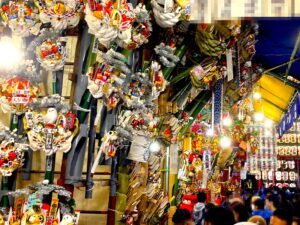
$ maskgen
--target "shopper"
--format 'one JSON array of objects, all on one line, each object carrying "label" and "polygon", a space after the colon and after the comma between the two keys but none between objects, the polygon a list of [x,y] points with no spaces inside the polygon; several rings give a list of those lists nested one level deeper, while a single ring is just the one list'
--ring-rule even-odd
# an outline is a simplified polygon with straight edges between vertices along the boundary
[{"label": "shopper", "polygon": [[263,217],[259,216],[253,216],[249,218],[248,221],[249,222],[251,222],[257,225],[267,225],[267,223],[265,219]]},{"label": "shopper", "polygon": [[293,218],[291,213],[287,210],[282,208],[279,208],[274,211],[272,216],[270,220],[270,225],[292,225]]},{"label": "shopper", "polygon": [[271,210],[273,213],[279,206],[279,198],[277,194],[273,194],[268,196],[267,195],[266,202],[266,209]]},{"label": "shopper", "polygon": [[253,210],[252,215],[255,216],[259,216],[263,217],[266,221],[268,224],[272,215],[272,211],[265,209],[265,205],[263,200],[262,199],[258,199],[256,200],[255,200],[252,207],[253,207]]},{"label": "shopper", "polygon": [[192,219],[191,216],[190,212],[186,209],[177,209],[174,214],[172,218],[172,223],[173,221],[174,225],[195,225],[195,224]]},{"label": "shopper", "polygon": [[235,221],[236,223],[241,222],[247,221],[249,219],[249,215],[248,211],[245,206],[245,205],[239,202],[235,202],[230,205],[230,208],[234,215]]},{"label": "shopper", "polygon": [[221,207],[214,207],[207,211],[204,216],[204,225],[233,225],[235,222],[233,213],[228,209]]},{"label": "shopper", "polygon": [[197,195],[198,203],[196,203],[193,209],[193,217],[196,225],[202,225],[203,223],[203,219],[205,211],[205,208],[206,196],[205,192],[199,192]]}]

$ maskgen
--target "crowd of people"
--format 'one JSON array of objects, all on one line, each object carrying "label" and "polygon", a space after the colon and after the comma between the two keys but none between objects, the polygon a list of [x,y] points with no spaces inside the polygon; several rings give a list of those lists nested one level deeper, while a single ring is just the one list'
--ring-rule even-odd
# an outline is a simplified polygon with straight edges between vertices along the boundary
[{"label": "crowd of people", "polygon": [[264,189],[254,194],[249,190],[245,190],[241,195],[236,193],[228,192],[222,204],[218,206],[212,203],[207,202],[206,193],[200,191],[197,195],[198,202],[194,206],[192,211],[185,209],[178,208],[172,218],[174,225],[300,225],[300,191],[295,190],[292,192],[287,189],[280,189],[276,187]]}]

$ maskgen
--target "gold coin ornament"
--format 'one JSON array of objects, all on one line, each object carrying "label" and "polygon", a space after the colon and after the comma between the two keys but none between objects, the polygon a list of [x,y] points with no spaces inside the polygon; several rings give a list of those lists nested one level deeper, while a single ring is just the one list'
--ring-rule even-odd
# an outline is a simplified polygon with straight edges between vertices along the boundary
[{"label": "gold coin ornament", "polygon": [[27,37],[31,35],[36,35],[39,33],[41,24],[38,17],[38,10],[33,6],[35,5],[31,5],[28,1],[19,0],[17,1],[10,1],[2,4],[0,12],[1,14],[2,20],[6,26],[8,26],[11,30],[13,35],[21,37]]},{"label": "gold coin ornament", "polygon": [[69,111],[68,105],[64,102],[64,98],[57,95],[43,97],[42,101],[32,106],[30,111],[26,112],[24,118],[24,128],[27,134],[29,141],[29,145],[33,151],[41,150],[45,151],[46,155],[51,155],[59,151],[66,153],[71,149],[73,137],[77,134],[78,130],[78,120],[73,112]]},{"label": "gold coin ornament", "polygon": [[46,1],[48,0],[35,0],[35,3],[38,8],[40,12],[39,17],[42,23],[51,23],[52,28],[56,30],[63,30],[67,28],[72,28],[77,26],[80,20],[80,16],[83,10],[83,6],[82,1],[74,0],[63,0],[59,1],[53,0]]}]

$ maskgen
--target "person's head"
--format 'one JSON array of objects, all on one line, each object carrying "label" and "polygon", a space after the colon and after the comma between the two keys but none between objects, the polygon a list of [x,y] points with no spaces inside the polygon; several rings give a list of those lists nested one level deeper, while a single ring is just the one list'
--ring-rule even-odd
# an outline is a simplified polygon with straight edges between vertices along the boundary
[{"label": "person's head", "polygon": [[264,201],[261,199],[257,199],[257,201],[256,199],[252,205],[252,210],[264,210],[265,206]]},{"label": "person's head", "polygon": [[266,208],[272,211],[274,211],[278,208],[279,204],[279,198],[277,194],[274,194],[267,196],[266,201]]},{"label": "person's head", "polygon": [[220,207],[213,207],[206,212],[204,216],[204,225],[232,225],[235,223],[233,213],[228,209]]},{"label": "person's head", "polygon": [[236,222],[240,222],[247,221],[249,218],[249,214],[244,204],[243,204],[239,202],[235,202],[230,205],[231,212],[232,211],[234,215],[234,217]]},{"label": "person's head", "polygon": [[216,205],[210,202],[206,204],[205,207],[205,212],[206,212],[212,208],[216,207]]},{"label": "person's head", "polygon": [[253,216],[249,218],[248,221],[249,222],[251,222],[258,225],[267,225],[267,224],[264,218],[260,216]]},{"label": "person's head", "polygon": [[296,217],[293,217],[292,225],[300,225],[300,218]]},{"label": "person's head", "polygon": [[201,193],[200,191],[197,195],[198,202],[205,203],[206,201],[206,193],[201,191]]},{"label": "person's head", "polygon": [[292,214],[288,211],[287,210],[282,208],[279,208],[274,211],[272,216],[270,220],[270,225],[292,225],[293,217],[292,219]]},{"label": "person's head", "polygon": [[264,193],[265,197],[266,198],[271,195],[275,193],[271,190],[273,189],[266,188],[268,189],[265,189]]},{"label": "person's head", "polygon": [[226,201],[228,201],[233,198],[233,192],[231,191],[227,191],[225,195],[226,199]]},{"label": "person's head", "polygon": [[191,221],[191,215],[189,211],[185,209],[177,209],[174,214],[172,218],[172,222],[176,224],[177,225],[185,225],[190,219]]}]

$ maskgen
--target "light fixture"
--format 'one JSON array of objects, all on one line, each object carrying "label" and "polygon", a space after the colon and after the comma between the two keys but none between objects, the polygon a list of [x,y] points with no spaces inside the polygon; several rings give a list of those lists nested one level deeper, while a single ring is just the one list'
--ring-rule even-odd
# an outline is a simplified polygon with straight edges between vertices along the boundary
[{"label": "light fixture", "polygon": [[257,122],[261,122],[264,118],[264,114],[261,112],[255,112],[254,116],[254,120]]},{"label": "light fixture", "polygon": [[206,132],[206,136],[211,137],[213,137],[214,133],[214,132],[213,128],[208,128]]},{"label": "light fixture", "polygon": [[22,60],[23,56],[22,51],[16,47],[16,46],[13,41],[10,37],[5,36],[1,38],[0,43],[0,67],[6,70],[14,68]]},{"label": "light fixture", "polygon": [[260,100],[261,98],[261,93],[257,91],[255,91],[253,95],[253,98],[257,100]]},{"label": "light fixture", "polygon": [[267,128],[272,128],[273,124],[273,121],[269,119],[266,119],[264,123],[264,126]]},{"label": "light fixture", "polygon": [[151,143],[149,147],[150,152],[155,153],[159,152],[161,148],[161,146],[159,142],[157,141],[155,141]]},{"label": "light fixture", "polygon": [[226,127],[228,127],[232,125],[232,120],[229,113],[226,113],[228,114],[223,117],[222,124]]},{"label": "light fixture", "polygon": [[226,136],[222,136],[224,137],[221,137],[220,142],[220,147],[225,149],[230,147],[231,146],[231,142],[232,142],[230,138]]}]

